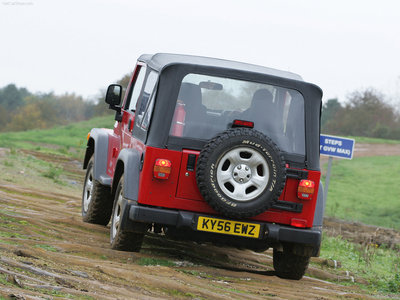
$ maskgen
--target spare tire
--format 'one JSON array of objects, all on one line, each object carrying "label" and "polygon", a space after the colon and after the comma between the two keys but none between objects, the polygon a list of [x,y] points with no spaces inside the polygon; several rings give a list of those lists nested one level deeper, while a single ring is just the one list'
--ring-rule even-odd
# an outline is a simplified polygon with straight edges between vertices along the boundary
[{"label": "spare tire", "polygon": [[234,128],[221,133],[209,141],[200,153],[197,164],[196,173],[197,184],[202,195],[212,208],[227,217],[236,218],[246,218],[255,216],[269,209],[277,200],[282,192],[286,179],[285,161],[279,148],[272,140],[256,130],[247,128]]}]

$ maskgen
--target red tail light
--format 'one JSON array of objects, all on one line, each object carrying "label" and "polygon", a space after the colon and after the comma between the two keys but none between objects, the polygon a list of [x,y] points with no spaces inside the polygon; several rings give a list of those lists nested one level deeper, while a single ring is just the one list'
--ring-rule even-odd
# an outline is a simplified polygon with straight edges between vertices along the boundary
[{"label": "red tail light", "polygon": [[299,184],[298,189],[297,195],[299,199],[307,200],[311,199],[314,193],[315,189],[315,185],[314,181],[310,180],[303,180],[305,179],[301,180]]},{"label": "red tail light", "polygon": [[169,176],[171,172],[172,162],[166,159],[156,159],[153,171],[153,175],[155,178],[162,179],[168,179]]}]

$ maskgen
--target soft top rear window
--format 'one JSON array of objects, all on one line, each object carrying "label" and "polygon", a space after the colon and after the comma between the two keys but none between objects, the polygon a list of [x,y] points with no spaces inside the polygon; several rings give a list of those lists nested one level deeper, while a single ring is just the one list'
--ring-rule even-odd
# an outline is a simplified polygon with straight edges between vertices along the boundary
[{"label": "soft top rear window", "polygon": [[254,122],[254,128],[272,139],[283,151],[296,154],[305,155],[305,129],[304,98],[298,91],[273,85],[229,78],[190,73],[183,78],[180,89],[170,130],[170,135],[175,137],[208,140],[224,130],[232,127],[232,123],[236,119]]}]

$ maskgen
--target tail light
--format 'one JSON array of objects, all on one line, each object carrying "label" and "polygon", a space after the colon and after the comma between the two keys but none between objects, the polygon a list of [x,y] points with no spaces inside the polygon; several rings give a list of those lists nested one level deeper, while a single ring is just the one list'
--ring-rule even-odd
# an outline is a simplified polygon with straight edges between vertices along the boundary
[{"label": "tail light", "polygon": [[168,179],[169,176],[171,172],[172,162],[166,159],[156,159],[153,171],[153,175],[155,178],[162,179]]},{"label": "tail light", "polygon": [[303,180],[305,179],[301,180],[299,184],[298,189],[297,195],[299,199],[307,200],[311,199],[314,193],[315,189],[315,185],[314,181],[310,180]]}]

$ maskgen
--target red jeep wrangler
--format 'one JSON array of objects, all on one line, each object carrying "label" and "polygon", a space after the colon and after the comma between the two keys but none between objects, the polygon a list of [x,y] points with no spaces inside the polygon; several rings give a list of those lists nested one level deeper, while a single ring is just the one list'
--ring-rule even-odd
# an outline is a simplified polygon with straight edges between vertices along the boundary
[{"label": "red jeep wrangler", "polygon": [[82,200],[82,215],[85,222],[107,225],[111,219],[111,247],[118,250],[139,251],[145,234],[150,229],[175,237],[264,251],[272,246],[274,267],[277,275],[283,278],[300,279],[304,274],[311,256],[317,256],[320,248],[324,201],[320,187],[319,144],[321,99],[322,93],[320,88],[304,81],[296,74],[244,63],[186,55],[158,54],[140,56],[122,102],[122,86],[109,85],[105,101],[116,113],[114,129],[92,129],[89,136],[83,168],[87,169]]}]

